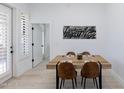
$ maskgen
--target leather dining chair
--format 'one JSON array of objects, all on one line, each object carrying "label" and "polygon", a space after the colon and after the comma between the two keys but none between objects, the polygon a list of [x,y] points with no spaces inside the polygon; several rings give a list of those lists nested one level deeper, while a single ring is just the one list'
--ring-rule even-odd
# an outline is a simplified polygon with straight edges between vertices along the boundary
[{"label": "leather dining chair", "polygon": [[81,77],[82,75],[81,86],[83,82],[84,79],[84,85],[83,83],[84,87],[83,85],[84,89],[86,84],[86,79],[89,78],[93,79],[94,86],[96,82],[96,86],[98,89],[97,77],[99,77],[100,73],[100,68],[98,63],[96,62],[88,62],[84,64],[82,69],[81,70]]},{"label": "leather dining chair", "polygon": [[62,82],[63,83],[63,87],[64,87],[64,83],[66,79],[67,80],[71,79],[72,81],[72,87],[75,88],[74,84],[74,80],[75,80],[75,84],[77,88],[77,83],[76,76],[77,78],[77,73],[72,63],[66,62],[62,63],[61,62],[58,66],[58,75],[60,79],[61,77],[60,90],[62,86]]},{"label": "leather dining chair", "polygon": [[76,56],[75,52],[71,51],[69,53],[68,51],[66,55],[71,55]]},{"label": "leather dining chair", "polygon": [[89,55],[91,54],[87,51],[85,51],[80,54],[84,55]]}]

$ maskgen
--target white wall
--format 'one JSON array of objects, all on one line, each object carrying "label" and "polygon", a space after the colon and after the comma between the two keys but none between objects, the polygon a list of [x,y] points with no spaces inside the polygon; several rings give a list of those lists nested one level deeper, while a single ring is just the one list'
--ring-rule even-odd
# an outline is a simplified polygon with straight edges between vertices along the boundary
[{"label": "white wall", "polygon": [[13,24],[14,22],[13,27],[13,48],[14,52],[13,59],[13,76],[15,76],[15,77],[20,75],[24,73],[26,71],[32,68],[32,60],[31,62],[32,58],[32,54],[31,56],[32,51],[31,45],[32,41],[31,43],[32,40],[31,35],[32,34],[30,28],[29,31],[30,29],[29,34],[29,42],[30,40],[29,45],[29,49],[30,53],[29,51],[29,56],[25,58],[22,58],[20,55],[20,46],[19,48],[20,44],[20,37],[19,39],[20,35],[20,16],[21,12],[23,12],[27,14],[29,14],[29,12],[28,5],[26,4],[8,3],[10,4],[6,4],[9,6],[13,8],[13,17],[14,15],[13,20]]},{"label": "white wall", "polygon": [[[106,9],[105,4],[32,4],[31,6],[30,4],[31,16],[31,22],[36,23],[50,23],[50,59],[51,59],[57,55],[60,54],[64,54],[68,51],[82,52],[86,50],[91,52],[91,53],[104,55],[104,31],[106,30],[105,26],[106,22]],[[74,39],[70,40],[63,39],[63,26],[65,26],[66,25],[70,25],[85,26],[87,25],[92,26],[96,26],[97,34],[97,39],[93,40]]]},{"label": "white wall", "polygon": [[48,24],[44,24],[44,47],[45,45],[44,49],[45,53],[44,51],[44,56],[46,60],[49,60],[50,58],[50,44],[49,39],[50,41],[49,37],[50,25]]},{"label": "white wall", "polygon": [[[23,4],[8,4],[16,8],[16,14],[15,12],[16,20],[15,18],[16,23],[16,27],[14,36],[15,40],[14,42],[16,42],[14,46],[15,46],[17,50],[13,50],[15,51],[14,55],[15,59],[14,58],[15,70],[14,75],[16,76],[20,75],[27,70],[31,68],[32,65],[31,60],[31,56],[23,60],[20,59],[18,54],[19,50],[18,45],[18,36],[17,32],[19,31],[19,18],[20,11],[30,12],[29,11],[28,7],[30,7],[31,17],[31,22],[34,23],[43,23],[50,24],[50,34],[49,32],[50,38],[50,60],[54,57],[59,54],[63,54],[68,51],[82,52],[83,51],[87,50],[91,52],[96,54],[100,54],[106,57],[112,64],[112,68],[120,77],[124,79],[123,69],[124,65],[123,61],[124,43],[123,39],[124,39],[123,33],[124,27],[123,29],[124,15],[124,4],[29,4],[31,5]],[[80,26],[87,25],[95,25],[97,30],[97,39],[95,40],[85,40],[81,39],[77,40],[63,40],[63,26],[66,25],[82,25]]]},{"label": "white wall", "polygon": [[124,78],[124,70],[123,72],[124,64],[124,4],[108,4],[108,5],[107,9],[108,7],[107,15],[108,15],[107,19],[108,17],[107,21],[108,29],[109,30],[105,31],[106,37],[106,56],[109,61],[110,59],[110,61],[112,64],[112,68],[123,80]]}]

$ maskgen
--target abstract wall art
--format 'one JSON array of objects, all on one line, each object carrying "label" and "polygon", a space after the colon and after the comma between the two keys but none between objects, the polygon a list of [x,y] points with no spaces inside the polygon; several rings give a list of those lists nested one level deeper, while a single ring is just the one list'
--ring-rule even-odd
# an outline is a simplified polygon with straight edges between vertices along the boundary
[{"label": "abstract wall art", "polygon": [[63,39],[96,39],[96,26],[64,26],[63,29]]}]

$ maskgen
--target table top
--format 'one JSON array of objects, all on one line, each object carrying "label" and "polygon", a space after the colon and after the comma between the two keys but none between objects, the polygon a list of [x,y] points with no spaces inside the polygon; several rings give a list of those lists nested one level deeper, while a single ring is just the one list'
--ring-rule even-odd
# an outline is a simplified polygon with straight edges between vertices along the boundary
[{"label": "table top", "polygon": [[56,64],[60,61],[61,62],[68,61],[72,63],[76,69],[81,69],[84,64],[85,63],[91,61],[96,62],[100,62],[102,64],[102,68],[105,69],[111,69],[112,67],[110,62],[109,62],[105,59],[99,55],[92,55],[86,56],[86,55],[81,58],[83,59],[79,60],[78,61],[77,56],[73,57],[75,56],[71,57],[64,55],[59,55],[57,56],[46,65],[47,69],[55,69],[56,68]]}]

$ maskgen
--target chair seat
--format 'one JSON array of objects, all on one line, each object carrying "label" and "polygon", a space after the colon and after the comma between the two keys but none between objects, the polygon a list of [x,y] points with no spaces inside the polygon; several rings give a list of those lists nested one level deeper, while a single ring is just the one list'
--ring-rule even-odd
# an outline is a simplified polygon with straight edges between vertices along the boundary
[{"label": "chair seat", "polygon": [[77,71],[74,71],[76,72],[72,75],[74,76],[67,75],[63,76],[58,76],[61,77],[63,79],[73,79],[77,77]]}]

